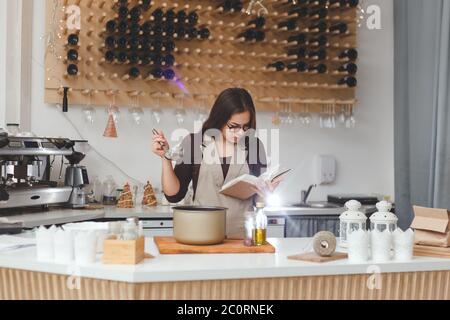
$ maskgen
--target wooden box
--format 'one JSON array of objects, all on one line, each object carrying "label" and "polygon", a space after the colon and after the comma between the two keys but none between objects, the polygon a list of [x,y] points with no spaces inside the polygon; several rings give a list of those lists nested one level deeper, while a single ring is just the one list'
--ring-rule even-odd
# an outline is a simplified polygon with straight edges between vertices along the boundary
[{"label": "wooden box", "polygon": [[104,241],[104,251],[102,261],[105,264],[126,264],[130,265],[137,264],[144,260],[145,256],[145,237],[141,237],[137,240],[123,241],[125,240],[108,239]]}]

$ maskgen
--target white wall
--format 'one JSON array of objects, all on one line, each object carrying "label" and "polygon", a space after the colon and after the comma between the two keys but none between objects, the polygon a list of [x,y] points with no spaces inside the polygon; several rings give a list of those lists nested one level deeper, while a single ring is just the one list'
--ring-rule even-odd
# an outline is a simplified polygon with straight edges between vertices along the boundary
[{"label": "white wall", "polygon": [[6,70],[6,41],[7,37],[6,30],[6,20],[7,22],[6,16],[7,10],[6,5],[6,1],[0,1],[0,61],[0,128],[5,126],[5,116],[6,94],[5,96],[6,88],[6,75],[7,77]]},{"label": "white wall", "polygon": [[[313,156],[317,154],[332,154],[338,159],[338,175],[336,183],[332,186],[320,187],[312,193],[311,199],[319,200],[324,199],[328,193],[375,193],[394,196],[393,114],[393,8],[391,0],[373,0],[366,3],[381,5],[383,30],[369,31],[364,26],[359,29],[360,70],[358,76],[359,81],[358,96],[359,103],[356,111],[357,125],[355,129],[335,129],[303,128],[299,126],[281,127],[281,157],[283,166],[298,169],[280,188],[284,198],[289,201],[297,201],[300,196],[300,191],[313,182],[311,176]],[[147,110],[145,124],[139,129],[132,124],[127,108],[123,108],[118,130],[120,137],[114,141],[101,137],[106,123],[106,113],[104,108],[97,108],[97,120],[93,126],[85,124],[81,108],[73,106],[67,115],[92,146],[117,165],[129,175],[143,182],[149,180],[158,187],[160,183],[160,161],[151,153],[150,146],[151,132],[152,127],[160,127],[168,132],[176,128],[171,110],[166,113],[160,126],[156,125]],[[41,38],[44,33],[45,0],[35,0],[33,26],[33,38],[32,95],[33,99],[32,112],[32,129],[37,135],[58,136],[81,138],[56,106],[44,104],[44,42]],[[97,174],[102,178],[109,174],[113,174],[117,182],[122,183],[129,179],[91,149],[85,162],[91,175]],[[271,128],[271,114],[261,112],[258,117],[258,125],[262,128]],[[190,113],[186,128],[192,129],[193,114]]]}]

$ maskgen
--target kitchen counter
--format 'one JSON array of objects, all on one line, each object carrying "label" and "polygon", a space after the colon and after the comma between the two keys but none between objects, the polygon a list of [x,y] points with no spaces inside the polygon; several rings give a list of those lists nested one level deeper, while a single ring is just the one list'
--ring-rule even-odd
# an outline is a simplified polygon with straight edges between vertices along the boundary
[{"label": "kitchen counter", "polygon": [[[163,219],[171,219],[173,216],[171,206],[144,207],[138,206],[132,209],[120,209],[113,206],[105,206],[104,209],[94,210],[71,209],[61,208],[52,208],[48,211],[15,215],[0,215],[0,218],[6,219],[6,221],[22,221],[25,228],[33,228],[42,225],[50,225],[101,219],[125,219],[129,217],[136,216],[140,218]],[[267,215],[271,217],[296,216],[339,216],[346,208],[320,209],[297,208],[291,207],[282,207],[278,208],[268,208]],[[362,211],[368,214],[373,212],[373,207],[363,207]]]},{"label": "kitchen counter", "polygon": [[[25,248],[14,251],[0,253],[0,287],[0,299],[10,296],[9,290],[27,285],[23,282],[34,279],[39,282],[34,285],[36,290],[34,298],[61,298],[62,293],[71,298],[122,298],[149,299],[300,299],[345,298],[364,299],[401,298],[422,299],[433,298],[450,299],[450,259],[416,258],[408,262],[401,262],[352,264],[345,260],[322,264],[289,260],[286,256],[310,250],[311,239],[269,239],[278,251],[274,254],[239,254],[171,255],[160,255],[151,238],[146,238],[146,251],[154,255],[155,259],[148,259],[136,266],[103,265],[98,256],[98,262],[90,265],[80,266],[40,262],[36,261],[35,248]],[[66,282],[74,277],[79,277],[83,290],[70,292],[65,286]],[[378,277],[380,281],[381,289],[372,291],[367,284]],[[31,293],[23,293],[16,290],[14,294],[23,296]],[[117,292],[119,287],[124,287],[124,292]],[[47,287],[38,289],[38,285]],[[83,296],[89,293],[90,297]],[[20,282],[14,285],[14,281]]]},{"label": "kitchen counter", "polygon": [[102,209],[94,210],[72,209],[54,207],[48,210],[50,211],[30,213],[15,215],[5,215],[0,217],[10,222],[19,221],[23,222],[25,228],[32,228],[44,225],[51,225],[102,219],[127,219],[125,218],[136,216],[140,218],[169,219],[173,217],[171,207],[167,206],[149,207],[151,208],[142,207],[138,207],[130,209],[120,209],[113,206],[106,206]]}]

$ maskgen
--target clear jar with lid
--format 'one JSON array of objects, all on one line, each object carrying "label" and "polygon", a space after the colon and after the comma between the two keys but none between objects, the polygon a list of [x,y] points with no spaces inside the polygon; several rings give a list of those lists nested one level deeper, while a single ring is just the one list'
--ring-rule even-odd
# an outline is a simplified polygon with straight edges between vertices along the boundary
[{"label": "clear jar with lid", "polygon": [[117,186],[112,176],[110,175],[109,175],[103,184],[103,204],[108,205],[115,205],[117,201],[117,193],[116,188]]},{"label": "clear jar with lid", "polygon": [[247,212],[245,218],[245,230],[244,245],[247,246],[253,246],[253,237],[255,226],[255,217],[254,212]]}]

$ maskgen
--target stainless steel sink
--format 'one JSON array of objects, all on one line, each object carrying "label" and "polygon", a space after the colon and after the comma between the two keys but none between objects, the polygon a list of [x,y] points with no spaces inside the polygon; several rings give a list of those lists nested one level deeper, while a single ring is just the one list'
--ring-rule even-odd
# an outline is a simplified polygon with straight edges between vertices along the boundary
[{"label": "stainless steel sink", "polygon": [[325,202],[309,202],[305,204],[301,203],[296,204],[277,207],[270,207],[265,209],[268,215],[272,216],[285,215],[299,216],[312,215],[330,215],[334,215],[338,216],[346,210],[343,206],[336,204]]},{"label": "stainless steel sink", "polygon": [[331,203],[323,202],[311,202],[307,203],[303,203],[297,204],[292,205],[292,207],[303,208],[323,209],[327,209],[342,208],[340,205]]}]

